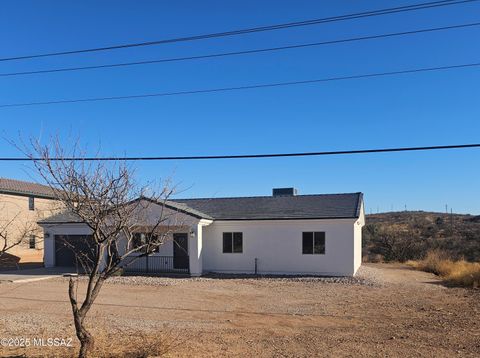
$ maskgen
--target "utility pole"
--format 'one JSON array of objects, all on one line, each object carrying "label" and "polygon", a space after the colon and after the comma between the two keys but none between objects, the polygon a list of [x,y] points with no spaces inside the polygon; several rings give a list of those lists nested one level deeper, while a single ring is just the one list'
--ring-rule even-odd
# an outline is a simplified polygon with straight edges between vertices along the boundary
[{"label": "utility pole", "polygon": [[450,217],[451,229],[451,235],[453,238],[453,211],[451,207]]}]

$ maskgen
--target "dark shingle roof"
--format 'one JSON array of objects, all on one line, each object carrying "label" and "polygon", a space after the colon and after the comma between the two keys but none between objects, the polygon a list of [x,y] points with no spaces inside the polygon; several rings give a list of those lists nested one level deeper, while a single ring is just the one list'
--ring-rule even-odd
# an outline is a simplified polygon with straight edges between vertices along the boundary
[{"label": "dark shingle roof", "polygon": [[0,193],[7,194],[19,195],[23,195],[47,198],[54,198],[54,194],[50,187],[48,186],[35,183],[5,178],[0,178]]},{"label": "dark shingle roof", "polygon": [[[170,200],[165,202],[166,206],[195,217],[216,220],[279,220],[302,219],[326,219],[359,218],[363,196],[362,192],[342,194],[299,195],[293,196],[268,196],[224,198],[182,199]],[[43,220],[39,223],[71,223],[82,222],[79,218],[71,213],[65,211]]]},{"label": "dark shingle roof", "polygon": [[217,220],[257,220],[280,219],[317,219],[340,218],[359,218],[363,197],[363,193],[348,193],[346,194],[297,195],[295,196],[271,196],[224,198],[186,199],[178,199],[173,201],[184,204],[189,207],[207,215]]},{"label": "dark shingle roof", "polygon": [[[63,211],[39,221],[40,224],[48,224],[71,223],[79,223],[83,222],[81,218],[77,215],[68,210]],[[202,219],[202,218],[207,219],[213,220],[213,218],[206,214],[194,209],[189,207],[184,204],[176,202],[168,201],[159,201],[158,204],[160,205],[164,205],[169,208],[186,214],[192,216]],[[135,200],[140,200],[142,199],[152,201],[151,199],[141,197],[141,198]]]},{"label": "dark shingle roof", "polygon": [[165,205],[171,209],[186,213],[195,217],[200,218],[213,220],[214,218],[211,216],[190,206],[187,205],[187,204],[175,201],[170,200],[166,202],[165,201]]}]

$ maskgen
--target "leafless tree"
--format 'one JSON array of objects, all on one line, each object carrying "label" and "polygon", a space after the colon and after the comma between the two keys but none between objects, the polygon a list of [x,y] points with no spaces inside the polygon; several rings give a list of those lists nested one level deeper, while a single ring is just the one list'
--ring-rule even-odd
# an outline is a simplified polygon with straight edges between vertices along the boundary
[{"label": "leafless tree", "polygon": [[370,245],[369,251],[374,254],[378,254],[382,255],[385,261],[398,261],[402,262],[422,257],[425,251],[423,241],[420,237],[418,231],[402,229],[393,227],[385,227],[377,228],[373,226],[367,227]]},{"label": "leafless tree", "polygon": [[[8,255],[10,251],[14,248],[25,244],[26,240],[32,236],[36,236],[40,233],[38,227],[34,221],[25,221],[21,216],[21,212],[19,211],[11,215],[7,215],[4,219],[0,220],[0,264],[2,264],[4,257]],[[7,203],[3,202],[0,205],[0,210],[4,213],[8,214]]]},{"label": "leafless tree", "polygon": [[[56,198],[66,209],[64,214],[87,225],[91,234],[86,237],[86,245],[82,249],[72,246],[79,264],[87,279],[85,292],[80,301],[77,289],[80,279],[70,277],[68,290],[76,334],[80,342],[79,357],[85,357],[92,352],[94,345],[94,338],[85,326],[85,320],[106,279],[115,274],[126,265],[131,264],[135,260],[151,254],[166,241],[170,232],[177,226],[172,214],[167,215],[164,204],[173,191],[165,184],[158,193],[152,193],[150,188],[141,187],[134,181],[132,169],[124,162],[83,161],[83,154],[78,151],[78,146],[68,152],[63,148],[58,139],[54,139],[50,145],[42,145],[38,142],[32,142],[31,150],[25,153],[34,159],[35,168],[44,180],[51,188]],[[140,232],[144,234],[141,241],[137,239]]]}]

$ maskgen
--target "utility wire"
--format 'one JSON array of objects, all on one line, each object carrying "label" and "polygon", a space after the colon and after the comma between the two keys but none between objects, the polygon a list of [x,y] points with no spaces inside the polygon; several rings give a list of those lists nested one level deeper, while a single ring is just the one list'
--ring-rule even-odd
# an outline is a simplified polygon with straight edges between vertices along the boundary
[{"label": "utility wire", "polygon": [[[316,152],[283,153],[265,154],[220,155],[202,156],[168,156],[124,157],[68,157],[62,158],[54,157],[47,159],[53,161],[156,161],[179,160],[207,160],[230,159],[244,159],[267,158],[290,157],[324,156],[343,155],[364,154],[379,153],[399,152],[416,151],[425,151],[455,149],[479,148],[480,144],[461,144],[459,145],[425,146],[419,147],[405,147],[355,150],[328,151]],[[0,157],[0,161],[45,161],[45,158],[31,157]]]},{"label": "utility wire", "polygon": [[117,63],[100,65],[58,68],[8,73],[0,73],[0,77],[6,77],[28,75],[54,73],[98,69],[143,65],[192,60],[215,58],[230,56],[243,55],[276,51],[305,48],[318,46],[354,42],[358,41],[379,39],[393,37],[440,31],[451,30],[479,26],[480,22],[432,28],[400,32],[350,38],[318,42],[276,47],[230,52],[226,52],[195,56],[181,57],[131,62]]},{"label": "utility wire", "polygon": [[473,63],[435,67],[431,67],[411,69],[395,71],[343,76],[287,82],[268,83],[231,87],[191,90],[185,91],[167,92],[132,95],[102,97],[62,100],[55,100],[39,102],[12,103],[8,104],[1,104],[0,108],[25,107],[30,106],[49,105],[73,103],[93,102],[117,100],[124,100],[144,98],[161,97],[187,95],[237,91],[242,90],[282,87],[297,85],[312,84],[337,81],[377,77],[398,75],[437,71],[466,68],[472,68],[480,66],[480,62]]},{"label": "utility wire", "polygon": [[15,56],[0,58],[1,62],[7,61],[31,59],[36,58],[58,56],[114,50],[127,48],[148,46],[165,44],[170,43],[184,42],[239,35],[283,29],[295,27],[308,26],[355,19],[411,11],[461,4],[475,2],[480,0],[445,0],[441,1],[437,1],[376,10],[330,17],[278,24],[273,25],[220,32],[159,40],[153,41],[132,43],[102,47],[45,53],[36,54],[21,56]]}]

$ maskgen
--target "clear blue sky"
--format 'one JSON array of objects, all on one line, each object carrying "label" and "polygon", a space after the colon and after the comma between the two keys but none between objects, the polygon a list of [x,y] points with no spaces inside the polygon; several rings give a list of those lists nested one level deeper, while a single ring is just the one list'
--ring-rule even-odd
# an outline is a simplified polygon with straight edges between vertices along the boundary
[{"label": "clear blue sky", "polygon": [[[480,142],[480,70],[476,68],[382,78],[365,79],[281,88],[136,100],[0,109],[2,135],[6,137],[47,137],[57,133],[64,138],[80,136],[84,145],[94,150],[100,144],[103,155],[203,155],[353,149],[380,147],[435,145]],[[480,61],[480,27],[443,32],[246,56],[70,73],[0,78],[0,104],[7,103],[172,91],[286,81],[464,63]],[[220,161],[137,163],[138,174],[142,181],[170,177],[184,190],[182,197],[269,195],[272,187],[296,186],[302,194],[363,191],[365,195],[367,212],[412,209],[444,211],[446,203],[456,212],[480,213],[480,149],[332,157]],[[17,1],[2,1],[0,12],[0,57],[152,40],[324,17],[416,3],[422,1],[173,1]],[[202,54],[311,42],[480,21],[480,2],[442,8],[235,37],[72,56],[0,63],[0,73],[6,72]],[[31,173],[23,163],[0,163],[0,176],[29,180]],[[1,156],[20,154],[3,140],[0,145]]]}]

